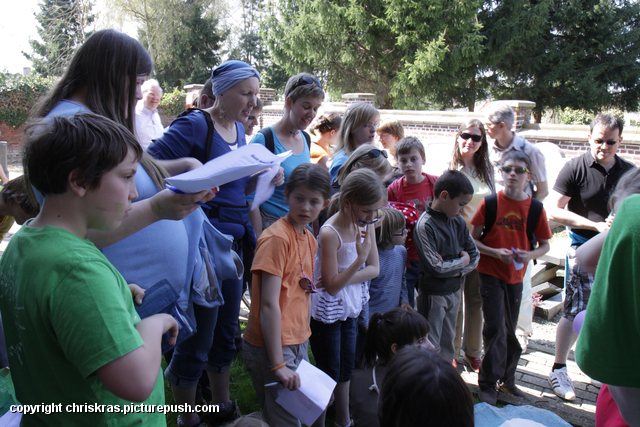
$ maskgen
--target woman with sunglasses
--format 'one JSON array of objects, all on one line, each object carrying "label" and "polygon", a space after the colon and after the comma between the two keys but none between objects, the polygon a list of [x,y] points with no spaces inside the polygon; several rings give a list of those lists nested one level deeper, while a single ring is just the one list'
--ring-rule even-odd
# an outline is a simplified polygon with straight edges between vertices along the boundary
[{"label": "woman with sunglasses", "polygon": [[[285,199],[285,184],[293,170],[299,165],[310,162],[309,137],[303,130],[309,126],[315,117],[324,98],[325,93],[319,80],[307,73],[301,73],[289,78],[285,88],[285,111],[283,117],[278,122],[255,135],[251,142],[273,147],[272,151],[276,154],[291,150],[293,154],[282,162],[281,166],[284,170],[284,181],[275,189],[274,194],[257,209],[251,211],[250,218],[257,237],[259,237],[262,231],[288,213],[288,205]],[[247,197],[249,203],[253,203],[254,195],[252,194]],[[268,144],[271,140],[273,144]]]},{"label": "woman with sunglasses", "polygon": [[[493,169],[490,163],[485,129],[481,120],[475,119],[469,119],[461,125],[456,135],[450,168],[456,170],[461,170],[468,178],[474,189],[473,198],[465,207],[462,215],[470,230],[472,230],[470,223],[482,199],[487,196],[495,193],[493,178]],[[456,334],[454,341],[455,348],[454,357],[456,361],[459,357],[461,347],[464,352],[464,359],[474,371],[478,371],[482,361],[482,299],[480,293],[478,272],[474,269],[466,278],[463,286],[464,304],[464,320],[463,316],[463,304],[460,304],[457,321]]]},{"label": "woman with sunglasses", "polygon": [[372,144],[376,134],[377,123],[379,119],[379,114],[377,109],[370,104],[361,102],[350,105],[346,110],[340,130],[340,135],[339,142],[335,149],[335,151],[329,171],[332,182],[336,179],[339,171],[350,155],[359,147],[364,144]]}]

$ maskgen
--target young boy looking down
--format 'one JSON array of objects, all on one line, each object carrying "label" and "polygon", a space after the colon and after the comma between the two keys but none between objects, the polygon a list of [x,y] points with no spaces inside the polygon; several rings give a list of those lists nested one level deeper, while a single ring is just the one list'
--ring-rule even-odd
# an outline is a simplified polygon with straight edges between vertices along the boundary
[{"label": "young boy looking down", "polygon": [[[21,404],[60,404],[56,413],[23,414],[22,425],[104,426],[109,425],[166,425],[165,414],[136,412],[124,415],[122,406],[141,401],[148,405],[164,405],[164,386],[160,368],[162,335],[169,330],[171,343],[175,343],[178,329],[175,319],[165,314],[154,315],[141,321],[134,308],[132,294],[124,279],[93,244],[85,239],[88,229],[112,230],[118,227],[131,208],[131,201],[137,197],[134,178],[142,150],[135,138],[126,128],[108,119],[89,113],[38,123],[28,134],[23,161],[28,180],[46,196],[36,219],[28,221],[11,240],[0,262],[1,310],[4,322],[9,361],[17,397]],[[72,412],[73,404],[90,407],[94,411]]]},{"label": "young boy looking down", "polygon": [[417,309],[428,320],[431,327],[429,339],[441,357],[451,364],[454,360],[454,343],[456,323],[461,297],[461,286],[464,281],[464,277],[474,269],[478,263],[480,255],[466,224],[461,215],[465,206],[473,197],[473,187],[468,179],[462,172],[449,170],[436,180],[434,198],[418,221],[414,231],[416,245],[420,259],[420,274],[418,282],[419,295]]},{"label": "young boy looking down", "polygon": [[[480,291],[482,296],[484,321],[483,334],[485,353],[478,377],[479,393],[479,400],[495,406],[497,399],[497,385],[502,392],[520,397],[528,396],[515,386],[515,373],[522,350],[515,333],[522,295],[523,280],[528,262],[545,254],[550,248],[548,240],[552,237],[544,209],[539,205],[539,216],[531,232],[528,218],[531,212],[532,203],[538,203],[523,191],[531,178],[529,157],[521,151],[513,150],[504,155],[501,169],[505,188],[496,194],[494,215],[489,215],[488,202],[492,196],[485,197],[481,202],[475,215],[471,222],[474,226],[472,235],[481,254],[480,261],[477,267],[480,279]],[[528,236],[529,232],[537,240],[538,246],[534,247]],[[494,222],[489,228],[486,219],[493,216]],[[482,236],[486,226],[488,232]]]}]

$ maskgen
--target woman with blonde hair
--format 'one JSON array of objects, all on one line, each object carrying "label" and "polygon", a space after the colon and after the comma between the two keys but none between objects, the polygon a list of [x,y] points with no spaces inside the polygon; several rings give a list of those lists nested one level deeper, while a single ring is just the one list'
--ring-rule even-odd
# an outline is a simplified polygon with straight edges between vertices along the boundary
[{"label": "woman with blonde hair", "polygon": [[[461,170],[472,184],[474,191],[472,199],[465,207],[462,215],[470,230],[472,229],[470,222],[483,198],[495,192],[493,180],[493,169],[489,161],[488,146],[486,139],[486,132],[482,121],[475,119],[469,119],[461,125],[456,135],[450,168],[454,170]],[[464,352],[464,359],[470,366],[473,371],[478,371],[482,361],[482,299],[480,293],[478,272],[474,269],[466,278],[463,286],[464,304],[460,304],[454,342],[455,347],[454,358],[458,359],[461,347]]]},{"label": "woman with blonde hair", "polygon": [[342,121],[341,116],[335,112],[326,113],[317,118],[317,122],[311,130],[311,134],[316,135],[317,130],[320,134],[320,138],[315,142],[311,144],[311,162],[319,164],[328,170],[330,165],[331,155],[331,146],[335,146],[337,144],[339,136],[339,132]]},{"label": "woman with blonde hair", "polygon": [[338,144],[335,149],[335,152],[329,172],[333,183],[336,178],[340,169],[347,159],[355,149],[364,144],[372,144],[374,140],[379,116],[378,110],[370,104],[361,102],[350,105],[346,110],[340,130],[340,136]]}]

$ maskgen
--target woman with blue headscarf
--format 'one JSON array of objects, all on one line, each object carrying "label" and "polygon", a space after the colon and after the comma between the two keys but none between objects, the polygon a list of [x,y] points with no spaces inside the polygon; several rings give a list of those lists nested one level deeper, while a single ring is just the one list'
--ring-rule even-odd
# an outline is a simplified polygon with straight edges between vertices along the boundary
[{"label": "woman with blue headscarf", "polygon": [[[211,77],[213,93],[216,99],[213,107],[205,110],[189,109],[175,120],[164,134],[149,147],[148,152],[157,159],[174,159],[192,156],[203,163],[246,145],[244,125],[256,104],[259,90],[260,76],[256,69],[241,61],[231,59],[214,69]],[[200,314],[201,320],[197,320],[198,334],[176,350],[164,376],[171,382],[176,403],[195,405],[195,391],[203,365],[207,372],[211,383],[212,403],[220,405],[220,412],[216,414],[216,421],[229,421],[240,415],[231,399],[229,391],[230,367],[236,350],[234,341],[242,293],[242,280],[224,280],[221,285],[221,291],[224,303],[213,316],[212,310],[195,305],[196,315]],[[243,247],[251,251],[255,246],[255,235],[249,220],[249,209],[244,195],[252,192],[248,176],[223,185],[205,212],[214,226],[222,232],[233,236],[236,251],[241,254]],[[180,415],[179,425],[198,425],[199,418],[196,414],[187,412]],[[280,174],[273,180],[279,186],[285,178]]]}]

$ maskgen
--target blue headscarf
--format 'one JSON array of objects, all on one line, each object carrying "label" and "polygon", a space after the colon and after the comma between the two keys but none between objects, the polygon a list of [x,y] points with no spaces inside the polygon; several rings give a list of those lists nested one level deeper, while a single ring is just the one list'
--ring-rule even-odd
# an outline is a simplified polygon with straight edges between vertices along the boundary
[{"label": "blue headscarf", "polygon": [[258,71],[245,62],[238,60],[229,60],[214,69],[211,74],[212,90],[213,94],[217,97],[241,81],[253,77],[257,77],[260,81],[260,75]]}]

